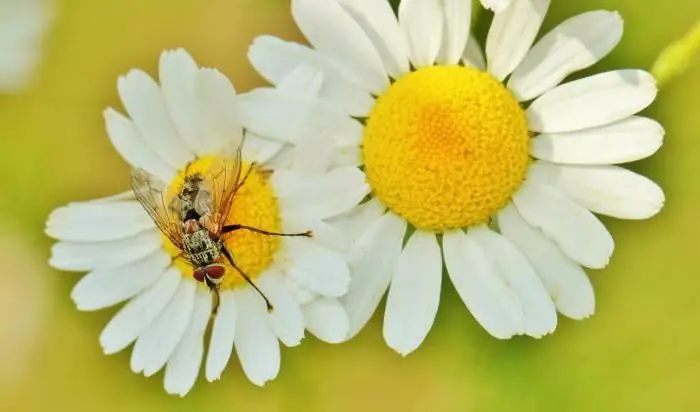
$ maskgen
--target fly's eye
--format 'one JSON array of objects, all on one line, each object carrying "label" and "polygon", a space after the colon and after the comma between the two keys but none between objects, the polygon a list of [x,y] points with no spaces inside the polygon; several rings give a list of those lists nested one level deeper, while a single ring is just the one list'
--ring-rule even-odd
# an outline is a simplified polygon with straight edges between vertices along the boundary
[{"label": "fly's eye", "polygon": [[193,273],[193,277],[198,281],[200,282],[204,282],[205,276],[206,275],[205,268],[196,268]]},{"label": "fly's eye", "polygon": [[219,280],[223,277],[225,273],[225,269],[224,265],[216,264],[214,265],[210,265],[208,266],[204,269],[208,278],[213,281],[215,281]]}]

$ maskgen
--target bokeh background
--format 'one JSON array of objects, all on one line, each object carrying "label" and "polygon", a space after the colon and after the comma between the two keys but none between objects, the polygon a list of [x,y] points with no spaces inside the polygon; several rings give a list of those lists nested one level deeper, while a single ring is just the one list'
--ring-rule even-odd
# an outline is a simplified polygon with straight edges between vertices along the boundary
[{"label": "bokeh background", "polygon": [[[255,35],[265,33],[302,40],[289,14],[289,0],[57,0],[57,18],[46,41],[45,60],[31,86],[22,95],[0,95],[0,392],[0,410],[7,411],[350,411],[700,411],[700,267],[698,260],[700,200],[700,64],[665,85],[647,115],[659,120],[667,130],[665,144],[656,156],[629,166],[662,184],[668,198],[662,214],[642,223],[605,219],[618,244],[610,267],[591,273],[597,296],[597,315],[581,323],[562,319],[555,334],[538,341],[526,337],[497,342],[478,326],[450,287],[444,288],[442,304],[433,331],[419,350],[403,359],[382,343],[380,315],[352,342],[333,347],[309,337],[301,347],[284,350],[280,377],[261,389],[248,382],[234,359],[219,382],[209,384],[202,379],[184,400],[164,394],[161,374],[149,379],[130,373],[128,351],[107,357],[102,354],[96,337],[116,309],[90,313],[77,312],[68,295],[80,275],[54,271],[46,265],[51,241],[42,233],[46,216],[54,208],[68,202],[112,194],[128,188],[128,169],[106,139],[101,112],[107,105],[120,108],[115,79],[132,67],[144,68],[155,77],[159,53],[165,48],[186,47],[200,64],[220,68],[242,92],[264,84],[246,61],[246,48]],[[700,16],[698,0],[659,1],[655,0],[554,0],[543,30],[574,14],[597,8],[619,10],[625,20],[625,37],[614,52],[591,70],[637,67],[648,68],[664,46],[683,35]],[[489,13],[481,13],[476,28],[482,40],[488,26]]]}]

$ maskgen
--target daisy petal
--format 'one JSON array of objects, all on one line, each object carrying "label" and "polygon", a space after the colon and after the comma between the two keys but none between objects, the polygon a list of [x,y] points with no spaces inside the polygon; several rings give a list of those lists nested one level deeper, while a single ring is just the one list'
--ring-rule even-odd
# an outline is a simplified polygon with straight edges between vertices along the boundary
[{"label": "daisy petal", "polygon": [[552,298],[557,310],[566,316],[575,319],[583,319],[593,314],[595,309],[595,298],[593,288],[588,277],[581,267],[565,255],[548,239],[539,231],[527,224],[514,206],[510,204],[498,213],[498,225],[504,236],[524,254],[534,269]]},{"label": "daisy petal", "polygon": [[245,136],[245,142],[242,147],[242,157],[247,160],[256,162],[259,164],[265,164],[278,154],[285,145],[283,142],[266,138],[252,132],[246,131]]},{"label": "daisy petal", "polygon": [[363,117],[367,115],[374,102],[369,92],[351,81],[342,70],[316,51],[297,43],[289,42],[270,36],[260,36],[255,39],[248,52],[248,58],[259,73],[272,84],[277,85],[288,75],[301,66],[307,65],[323,72],[323,84],[318,96],[326,99],[349,115]]},{"label": "daisy petal", "polygon": [[304,140],[307,136],[332,130],[338,145],[346,146],[359,144],[362,134],[362,125],[333,106],[321,100],[312,97],[291,95],[275,89],[264,88],[255,90],[238,96],[236,100],[236,109],[239,114],[243,127],[259,135],[289,143],[298,143]]},{"label": "daisy petal", "polygon": [[274,308],[269,314],[269,322],[273,330],[282,343],[287,346],[291,347],[299,345],[304,337],[304,321],[302,313],[298,303],[286,285],[285,280],[280,274],[275,272],[265,274],[258,279],[258,284],[260,288],[270,300]]},{"label": "daisy petal", "polygon": [[543,231],[546,236],[555,242],[563,252],[582,265],[593,268],[602,268],[607,265],[614,249],[614,242],[610,234],[602,223],[590,212],[572,201],[558,189],[549,185],[537,173],[532,173],[513,197],[514,204],[525,220],[534,227]]},{"label": "daisy petal", "polygon": [[117,88],[123,104],[137,129],[150,148],[157,153],[172,167],[177,170],[193,159],[193,155],[175,128],[167,109],[164,97],[157,83],[143,71],[134,69],[118,79]]},{"label": "daisy petal", "polygon": [[370,91],[379,94],[390,84],[384,71],[382,62],[370,39],[366,36],[362,29],[342,8],[337,2],[325,0],[292,0],[292,14],[301,31],[309,41],[316,49],[353,73],[357,80],[369,86]]},{"label": "daisy petal", "polygon": [[149,256],[124,266],[97,269],[87,274],[76,284],[71,293],[71,297],[79,310],[88,311],[100,309],[111,306],[134,296],[153,284],[157,281],[171,261],[170,256],[162,251],[157,251]]},{"label": "daisy petal", "polygon": [[285,214],[282,215],[283,229],[286,233],[299,233],[307,230],[311,230],[313,234],[312,241],[324,246],[335,250],[342,253],[348,252],[351,246],[349,241],[343,232],[336,227],[322,220],[305,215],[301,216],[293,214]]},{"label": "daisy petal", "polygon": [[69,271],[90,271],[96,268],[113,268],[135,262],[152,254],[161,248],[162,242],[161,234],[158,230],[154,229],[141,232],[133,236],[111,241],[95,242],[58,242],[52,246],[49,264],[57,269]]},{"label": "daisy petal", "polygon": [[593,212],[623,219],[645,219],[654,216],[662,209],[665,199],[664,193],[659,186],[649,179],[626,169],[615,166],[560,166],[542,162],[531,165],[531,172],[544,181],[559,188],[578,204]]},{"label": "daisy petal", "polygon": [[288,239],[288,247],[291,260],[288,272],[289,276],[302,286],[313,292],[326,296],[335,297],[341,296],[347,293],[350,280],[349,270],[341,255],[305,239]]},{"label": "daisy petal", "polygon": [[630,162],[650,156],[660,148],[663,142],[664,130],[660,124],[653,120],[644,117],[632,116],[612,124],[570,133],[551,133],[541,134],[532,139],[530,152],[533,157],[558,163],[573,164],[604,165]]},{"label": "daisy petal", "polygon": [[532,45],[541,26],[550,4],[550,0],[517,0],[501,12],[495,15],[489,30],[486,43],[486,54],[488,62],[488,71],[497,79],[502,82],[521,62]]},{"label": "daisy petal", "polygon": [[480,70],[486,70],[486,65],[485,58],[481,47],[476,39],[471,35],[470,35],[463,53],[462,60],[465,65],[470,66],[476,68]]},{"label": "daisy petal", "polygon": [[243,130],[239,123],[240,121],[236,113],[235,102],[236,93],[233,86],[226,76],[214,69],[200,69],[195,78],[195,94],[198,104],[201,134],[201,143],[200,154],[207,154],[220,152],[226,148],[234,148],[241,144],[243,136]]},{"label": "daisy petal", "polygon": [[161,55],[159,65],[159,79],[163,96],[172,120],[179,134],[192,152],[202,155],[200,151],[202,144],[199,132],[199,120],[196,113],[198,109],[194,90],[195,78],[199,69],[196,63],[187,51],[182,49],[164,51]]},{"label": "daisy petal", "polygon": [[212,298],[210,292],[201,287],[197,292],[192,316],[186,329],[174,353],[168,360],[165,371],[164,386],[167,393],[183,396],[187,394],[195,384],[199,371],[204,351],[204,335],[211,315],[212,305]]},{"label": "daisy petal", "polygon": [[319,298],[302,306],[302,310],[307,330],[322,341],[329,343],[341,343],[347,339],[349,330],[349,323],[347,315],[343,307],[336,299],[324,298]]},{"label": "daisy petal", "polygon": [[148,327],[157,316],[161,313],[173,296],[182,280],[182,276],[176,268],[170,268],[163,274],[158,282],[147,290],[128,302],[110,321],[101,333],[99,340],[105,354],[112,354],[120,351],[133,342],[142,331]]},{"label": "daisy petal", "polygon": [[140,204],[134,201],[120,201],[118,202],[88,202],[74,203],[54,210],[50,215],[46,224],[46,232],[49,236],[61,240],[79,242],[95,242],[116,240],[131,237],[154,227],[153,222]]},{"label": "daisy petal", "polygon": [[471,228],[468,235],[492,256],[504,281],[518,297],[523,310],[524,320],[524,330],[525,334],[538,338],[553,332],[556,327],[557,321],[556,310],[546,290],[532,267],[518,249],[503,236],[484,226]]},{"label": "daisy petal", "polygon": [[290,94],[304,94],[310,96],[318,96],[323,85],[323,72],[310,65],[305,65],[297,67],[288,74],[284,76],[276,87],[280,90]]},{"label": "daisy petal", "polygon": [[348,211],[358,204],[369,191],[369,187],[365,180],[364,173],[355,167],[345,167],[334,169],[327,173],[322,174],[314,173],[305,173],[288,170],[276,170],[271,179],[284,210],[294,214],[310,216],[319,219],[335,216]]},{"label": "daisy petal", "polygon": [[642,70],[617,70],[588,77],[561,85],[547,92],[532,103],[526,112],[530,129],[537,132],[547,133],[570,132],[605,125],[623,119],[640,111],[652,103],[656,96],[657,90],[655,81],[652,75]]},{"label": "daisy petal", "polygon": [[461,230],[450,231],[443,234],[443,251],[445,263],[450,278],[460,297],[479,324],[491,335],[500,339],[507,339],[515,335],[523,333],[525,329],[525,321],[522,307],[518,297],[508,286],[498,271],[497,264],[487,251],[474,239],[467,235]]},{"label": "daisy petal", "polygon": [[135,168],[140,168],[159,178],[163,181],[171,181],[177,170],[168,164],[149,147],[140,135],[131,121],[127,118],[113,109],[109,108],[104,111],[103,115],[105,119],[107,134],[112,144],[125,161]]},{"label": "daisy petal", "polygon": [[605,57],[620,41],[623,31],[623,22],[618,13],[601,10],[581,14],[567,20],[558,26],[535,44],[520,65],[516,68],[508,82],[508,87],[519,101],[531,100],[559,84],[567,76],[573,72],[587,68]]},{"label": "daisy petal", "polygon": [[226,291],[221,294],[221,300],[218,313],[214,319],[212,329],[212,333],[206,362],[205,373],[206,379],[210,382],[219,379],[230,358],[233,347],[237,313],[235,294],[230,291]]},{"label": "daisy petal", "polygon": [[280,364],[280,350],[278,340],[268,322],[266,309],[262,299],[248,288],[236,292],[237,309],[238,315],[236,320],[235,339],[235,348],[244,372],[250,381],[256,385],[263,386],[266,382],[275,378],[279,372]]},{"label": "daisy petal", "polygon": [[350,211],[336,217],[329,219],[329,223],[335,227],[346,237],[348,241],[352,243],[364,233],[371,224],[381,217],[385,213],[386,209],[375,197],[367,202],[357,206]]},{"label": "daisy petal", "polygon": [[366,230],[357,240],[349,260],[352,273],[352,278],[348,293],[340,299],[347,311],[350,327],[349,338],[357,334],[369,320],[376,309],[382,297],[388,288],[401,251],[404,234],[406,230],[406,221],[391,213],[386,213],[368,226]]},{"label": "daisy petal", "polygon": [[418,68],[431,65],[435,62],[440,50],[443,39],[444,16],[439,2],[432,0],[404,0],[399,3],[398,14],[399,24],[407,41],[410,59],[414,67]]},{"label": "daisy petal", "polygon": [[471,0],[446,0],[443,2],[444,24],[444,34],[442,44],[443,52],[438,59],[438,64],[449,65],[457,64],[462,57],[469,37],[471,22]]},{"label": "daisy petal", "polygon": [[393,78],[398,78],[409,71],[408,49],[402,32],[398,24],[397,19],[388,1],[344,0],[339,0],[344,9],[359,25],[372,43],[383,63],[385,72]]},{"label": "daisy petal", "polygon": [[510,3],[514,0],[480,0],[484,8],[491,10],[495,13],[499,13],[506,9]]},{"label": "daisy petal", "polygon": [[193,314],[197,285],[194,281],[188,280],[180,283],[178,289],[168,304],[158,317],[140,334],[133,349],[131,359],[131,368],[134,373],[142,372],[146,376],[150,376],[156,373],[163,367],[178,345]]},{"label": "daisy petal", "polygon": [[400,354],[405,356],[418,348],[425,338],[433,325],[439,304],[440,297],[442,265],[440,250],[435,234],[417,230],[409,239],[398,260],[388,294],[384,319],[384,337],[388,345]]}]

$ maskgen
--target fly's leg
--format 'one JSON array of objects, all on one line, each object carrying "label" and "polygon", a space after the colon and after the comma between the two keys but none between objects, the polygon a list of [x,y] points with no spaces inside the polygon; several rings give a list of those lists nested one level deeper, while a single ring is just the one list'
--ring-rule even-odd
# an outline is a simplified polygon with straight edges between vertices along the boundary
[{"label": "fly's leg", "polygon": [[205,283],[209,288],[212,294],[212,301],[213,299],[212,308],[212,316],[216,317],[220,304],[220,299],[221,301],[220,295],[219,286],[209,281],[209,279],[205,278]]},{"label": "fly's leg", "polygon": [[252,171],[256,166],[257,164],[254,162],[250,164],[250,165],[242,179],[236,185],[236,186],[235,190],[237,191],[240,187],[242,187],[248,178]]},{"label": "fly's leg", "polygon": [[227,259],[230,264],[244,279],[264,300],[268,311],[269,313],[275,309],[269,300],[265,295],[249,277],[234,263],[233,259],[231,254],[225,246],[222,246],[221,250],[224,255]]},{"label": "fly's leg", "polygon": [[248,226],[235,224],[234,225],[230,225],[222,227],[222,234],[229,233],[238,230],[248,230],[257,233],[270,236],[278,236],[301,237],[312,237],[312,231],[308,231],[300,233],[286,233],[272,232]]}]

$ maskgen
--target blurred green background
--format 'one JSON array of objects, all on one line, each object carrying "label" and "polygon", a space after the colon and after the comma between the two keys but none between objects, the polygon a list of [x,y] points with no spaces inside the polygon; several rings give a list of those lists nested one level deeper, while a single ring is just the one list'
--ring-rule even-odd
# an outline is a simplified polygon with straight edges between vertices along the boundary
[{"label": "blurred green background", "polygon": [[[245,60],[246,48],[256,34],[269,33],[290,39],[302,39],[289,16],[289,0],[59,0],[58,17],[47,40],[44,63],[31,87],[19,96],[0,96],[0,174],[2,178],[0,202],[0,339],[0,410],[7,411],[347,411],[700,411],[700,264],[697,260],[700,199],[700,65],[665,85],[647,114],[666,125],[666,143],[656,156],[629,166],[662,184],[668,198],[665,210],[654,219],[637,223],[605,219],[618,244],[610,267],[591,273],[597,296],[597,315],[581,323],[562,319],[555,334],[538,341],[527,338],[499,341],[489,337],[473,320],[451,287],[446,287],[435,326],[421,349],[404,359],[383,345],[379,315],[355,340],[336,347],[308,338],[300,348],[284,349],[281,376],[261,389],[247,382],[236,360],[232,360],[221,381],[209,385],[202,378],[185,399],[165,395],[160,374],[148,380],[129,371],[129,350],[109,357],[102,354],[96,337],[116,309],[79,314],[68,296],[79,275],[54,271],[46,266],[51,242],[43,233],[44,219],[52,209],[67,202],[112,194],[127,189],[128,169],[106,139],[101,112],[108,105],[120,107],[115,80],[133,66],[155,74],[161,49],[185,46],[200,64],[217,67],[229,76],[240,91],[264,84]],[[700,16],[698,0],[659,2],[655,0],[554,0],[544,26],[546,31],[564,18],[595,8],[619,10],[625,20],[625,34],[619,47],[593,70],[649,66],[665,45],[683,35]],[[482,40],[489,21],[485,12],[476,26]]]}]

